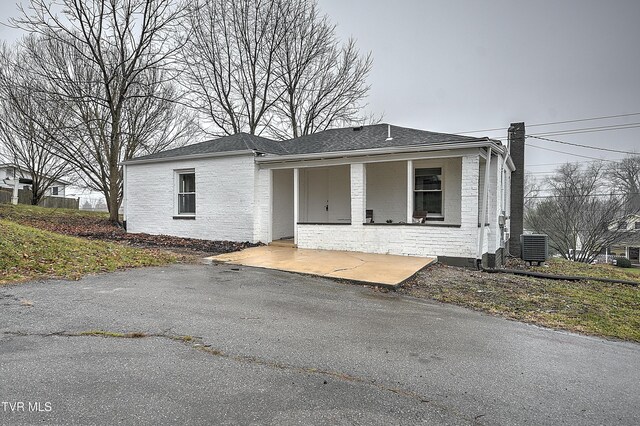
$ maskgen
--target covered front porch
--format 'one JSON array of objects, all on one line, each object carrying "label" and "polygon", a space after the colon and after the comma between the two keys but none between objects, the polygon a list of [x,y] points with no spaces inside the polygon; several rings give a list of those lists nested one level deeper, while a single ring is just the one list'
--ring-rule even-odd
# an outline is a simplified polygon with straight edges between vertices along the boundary
[{"label": "covered front porch", "polygon": [[494,251],[504,237],[498,228],[496,213],[506,201],[494,191],[484,191],[486,181],[492,186],[504,184],[503,177],[498,173],[499,163],[483,150],[471,149],[456,154],[446,153],[415,154],[401,158],[397,156],[380,156],[376,158],[305,162],[285,166],[277,165],[268,169],[271,183],[271,198],[268,242],[291,237],[298,248],[334,250],[430,257],[455,258],[473,261],[490,250]]}]

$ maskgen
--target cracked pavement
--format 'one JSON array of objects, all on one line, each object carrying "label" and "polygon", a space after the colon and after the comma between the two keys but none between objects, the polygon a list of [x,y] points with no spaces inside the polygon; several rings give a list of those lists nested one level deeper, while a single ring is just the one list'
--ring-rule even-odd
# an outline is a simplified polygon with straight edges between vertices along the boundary
[{"label": "cracked pavement", "polygon": [[[79,281],[45,281],[0,287],[0,424],[205,424],[639,424],[640,418],[637,396],[640,392],[640,345],[557,332],[493,317],[460,308],[311,277],[277,271],[227,265],[174,265],[160,268],[148,268],[87,277]],[[50,403],[51,411],[12,411],[1,402]]]}]

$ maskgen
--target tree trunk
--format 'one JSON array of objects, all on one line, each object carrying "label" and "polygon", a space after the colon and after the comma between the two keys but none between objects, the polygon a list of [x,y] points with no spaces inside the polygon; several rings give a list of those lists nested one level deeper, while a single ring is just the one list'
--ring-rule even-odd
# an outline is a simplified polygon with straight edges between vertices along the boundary
[{"label": "tree trunk", "polygon": [[120,172],[118,164],[110,164],[110,170],[109,193],[107,198],[106,196],[106,200],[109,213],[109,218],[110,222],[115,223],[120,223],[119,218],[119,212],[120,202],[119,195],[120,191],[119,180],[119,174]]},{"label": "tree trunk", "polygon": [[109,196],[106,201],[107,201],[107,205],[109,213],[109,221],[113,223],[119,223],[119,206],[118,193],[119,187],[118,189],[117,184],[113,179],[110,183],[110,190]]}]

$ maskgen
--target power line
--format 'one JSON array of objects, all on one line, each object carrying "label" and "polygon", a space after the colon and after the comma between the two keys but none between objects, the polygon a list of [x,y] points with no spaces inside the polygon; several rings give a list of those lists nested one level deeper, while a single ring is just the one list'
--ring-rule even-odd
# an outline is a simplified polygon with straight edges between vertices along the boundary
[{"label": "power line", "polygon": [[526,171],[526,174],[535,175],[547,175],[554,174],[557,172],[555,171]]},{"label": "power line", "polygon": [[487,129],[471,131],[460,132],[456,132],[453,134],[469,134],[473,133],[490,132],[503,130],[507,130],[510,128],[506,127],[503,127],[501,128]]},{"label": "power line", "polygon": [[606,148],[595,147],[587,145],[573,143],[537,136],[532,135],[528,135],[525,137],[533,138],[556,143],[573,146],[591,149],[595,150],[611,152],[618,153],[629,154],[634,155],[634,152],[618,150]]},{"label": "power line", "polygon": [[527,146],[536,148],[548,151],[564,154],[572,156],[590,159],[594,160],[605,161],[614,161],[616,160],[612,160],[602,159],[594,157],[577,154],[564,151],[557,150],[549,148],[541,147],[536,145],[532,145],[529,143],[527,143]]},{"label": "power line", "polygon": [[[560,121],[544,123],[530,124],[526,124],[526,128],[533,127],[548,126],[552,125],[573,123],[580,122],[600,120],[607,119],[634,116],[640,115],[640,111],[635,113],[629,113],[625,114],[611,115],[588,118],[569,120]],[[503,130],[508,130],[510,127],[501,127],[503,128],[498,128],[478,130],[463,132],[456,132],[456,134],[464,134],[486,132],[496,131]]]},{"label": "power line", "polygon": [[564,124],[580,122],[600,120],[605,119],[625,117],[634,116],[640,115],[640,111],[635,113],[622,114],[614,115],[602,116],[589,118],[570,120],[561,121],[528,125],[526,127],[533,127],[553,125],[560,124]]},{"label": "power line", "polygon": [[631,123],[629,124],[623,124],[611,126],[605,126],[589,128],[577,129],[571,129],[554,131],[531,134],[532,135],[556,136],[565,135],[591,133],[620,130],[633,129],[640,127],[640,123]]},{"label": "power line", "polygon": [[524,196],[523,198],[535,199],[542,198],[567,198],[571,197],[572,198],[592,197],[613,196],[620,196],[637,195],[640,193],[598,193],[594,194],[570,195],[548,195],[542,196],[538,195],[534,196]]},{"label": "power line", "polygon": [[[567,163],[568,162],[564,162],[560,163],[553,163],[533,164],[525,164],[526,167],[538,167],[547,166],[562,165]],[[575,162],[586,163],[584,162],[589,162],[602,161],[598,159],[599,160],[581,161],[576,160]]]}]

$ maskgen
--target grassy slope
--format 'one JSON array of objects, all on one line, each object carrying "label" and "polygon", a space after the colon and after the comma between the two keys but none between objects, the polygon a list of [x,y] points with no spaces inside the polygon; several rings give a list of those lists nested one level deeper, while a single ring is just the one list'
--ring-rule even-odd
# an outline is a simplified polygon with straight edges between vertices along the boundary
[{"label": "grassy slope", "polygon": [[83,210],[73,209],[43,208],[43,207],[27,205],[18,205],[4,204],[0,203],[0,218],[3,218],[15,221],[27,220],[37,218],[62,217],[83,217],[104,219],[108,219],[109,215],[105,212],[95,212]]},{"label": "grassy slope", "polygon": [[[37,278],[54,277],[77,279],[83,275],[89,273],[112,271],[121,268],[164,264],[176,260],[173,255],[163,252],[130,248],[117,244],[86,240],[62,235],[29,227],[4,219],[0,219],[0,284]],[[66,214],[66,211],[57,210],[49,214]],[[37,208],[32,208],[38,215],[43,213]],[[23,214],[29,213],[20,209],[13,209]]]},{"label": "grassy slope", "polygon": [[545,273],[572,276],[585,276],[599,278],[608,278],[635,281],[640,282],[640,268],[622,268],[606,264],[599,264],[593,265],[577,262],[572,262],[562,259],[550,259],[547,263],[547,267],[543,266],[532,268],[534,271]]},{"label": "grassy slope", "polygon": [[[412,295],[460,305],[525,322],[573,331],[640,342],[640,287],[636,286],[588,281],[573,282],[542,279],[504,274],[491,274],[457,268],[437,266],[419,274],[412,286],[406,286],[403,291]],[[618,268],[612,270],[605,265],[591,265],[577,266],[569,262],[567,266],[562,262],[543,269],[547,272],[569,275],[592,275],[630,279],[618,275]]]}]

